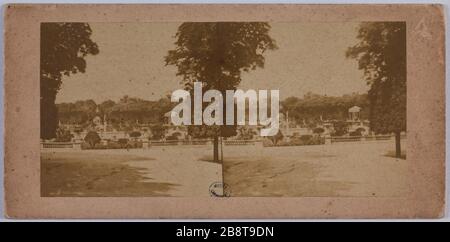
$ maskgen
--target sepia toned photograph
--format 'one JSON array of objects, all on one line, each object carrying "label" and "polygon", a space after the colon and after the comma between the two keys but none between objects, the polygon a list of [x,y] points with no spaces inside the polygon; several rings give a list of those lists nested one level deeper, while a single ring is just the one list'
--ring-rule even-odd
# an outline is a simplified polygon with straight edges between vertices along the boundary
[{"label": "sepia toned photograph", "polygon": [[40,24],[40,193],[42,197],[405,197],[410,191],[406,139],[406,22],[400,22],[88,22],[46,22]]},{"label": "sepia toned photograph", "polygon": [[[10,219],[354,219],[425,219],[446,217],[446,113],[445,6],[436,4],[93,4],[5,4],[4,23],[4,215]],[[211,228],[176,225],[176,237],[220,237],[238,232]],[[281,232],[274,228],[274,237]]]}]

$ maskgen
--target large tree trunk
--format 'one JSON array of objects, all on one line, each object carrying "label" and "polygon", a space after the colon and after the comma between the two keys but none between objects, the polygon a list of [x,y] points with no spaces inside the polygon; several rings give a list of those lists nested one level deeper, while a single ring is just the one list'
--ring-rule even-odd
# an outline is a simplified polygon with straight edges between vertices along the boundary
[{"label": "large tree trunk", "polygon": [[396,131],[398,132],[395,132],[395,138],[396,154],[396,158],[401,158],[401,150],[400,135],[400,131]]},{"label": "large tree trunk", "polygon": [[213,153],[213,158],[214,162],[219,162],[219,140],[217,135],[215,135],[214,137],[213,146],[214,144]]},{"label": "large tree trunk", "polygon": [[54,98],[45,97],[41,97],[40,106],[40,138],[44,139],[48,139],[55,138],[56,136],[56,132],[58,124],[58,113],[57,108],[55,104]]},{"label": "large tree trunk", "polygon": [[60,80],[57,80],[43,76],[41,72],[40,81],[40,139],[50,139],[56,137],[56,132],[58,125],[58,111],[55,103],[57,92],[56,90],[59,90]]}]

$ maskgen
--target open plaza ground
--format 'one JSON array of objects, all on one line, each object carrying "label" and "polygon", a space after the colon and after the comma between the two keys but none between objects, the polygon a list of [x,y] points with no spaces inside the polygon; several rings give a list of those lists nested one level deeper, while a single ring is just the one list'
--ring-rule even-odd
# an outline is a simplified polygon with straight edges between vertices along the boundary
[{"label": "open plaza ground", "polygon": [[[408,193],[408,164],[406,160],[393,158],[388,155],[395,148],[392,140],[384,141],[347,142],[324,145],[278,147],[265,147],[253,145],[233,146],[224,146],[224,165],[212,162],[212,145],[187,146],[154,146],[147,149],[87,150],[61,149],[41,149],[41,196],[171,196],[194,197],[211,196],[210,185],[223,180],[231,196],[303,196],[380,197],[405,197]],[[406,147],[406,142],[402,139],[402,146]]]},{"label": "open plaza ground", "polygon": [[237,149],[233,148],[234,153],[223,151],[229,156],[225,157],[224,168],[224,182],[228,185],[231,196],[278,196],[293,197],[297,196],[318,197],[328,196],[351,197],[405,197],[408,192],[408,164],[406,160],[389,157],[394,145],[392,141],[370,141],[368,142],[346,142],[324,145],[277,147],[270,147],[252,150],[241,147]]}]

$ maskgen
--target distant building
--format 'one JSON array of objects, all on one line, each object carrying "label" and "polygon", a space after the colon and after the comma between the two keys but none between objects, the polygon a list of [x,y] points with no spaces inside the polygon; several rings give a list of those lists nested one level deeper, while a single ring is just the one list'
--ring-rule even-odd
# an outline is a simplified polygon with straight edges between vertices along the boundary
[{"label": "distant building", "polygon": [[347,123],[349,124],[348,131],[350,132],[354,132],[359,130],[361,133],[361,135],[368,135],[370,132],[369,121],[367,120],[362,120],[360,115],[362,108],[357,106],[354,106],[348,109],[348,118]]},{"label": "distant building", "polygon": [[354,106],[348,109],[349,119],[350,120],[359,120],[361,116],[360,117],[361,109],[361,108],[357,106]]}]

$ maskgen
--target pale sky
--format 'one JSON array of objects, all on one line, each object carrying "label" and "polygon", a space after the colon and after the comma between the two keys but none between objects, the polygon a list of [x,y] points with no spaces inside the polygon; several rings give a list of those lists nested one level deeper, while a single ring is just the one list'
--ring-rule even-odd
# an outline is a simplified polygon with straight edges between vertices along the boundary
[{"label": "pale sky", "polygon": [[[164,65],[164,58],[168,50],[174,49],[175,33],[180,23],[90,23],[93,32],[92,39],[98,44],[100,51],[99,55],[86,57],[87,65],[86,72],[63,78],[63,83],[57,97],[56,103],[92,99],[98,103],[110,99],[116,102],[125,95],[150,100],[156,100],[182,87],[180,83],[180,78],[175,76],[177,68]],[[271,23],[272,28],[270,34],[280,48],[276,50],[266,52],[266,61],[264,69],[259,69],[244,74],[240,89],[279,89],[281,100],[290,96],[301,97],[308,92],[333,96],[354,93],[366,93],[368,88],[364,80],[362,71],[357,69],[357,64],[355,60],[345,58],[345,50],[357,42],[356,37],[358,23],[352,22],[344,23]]]}]

